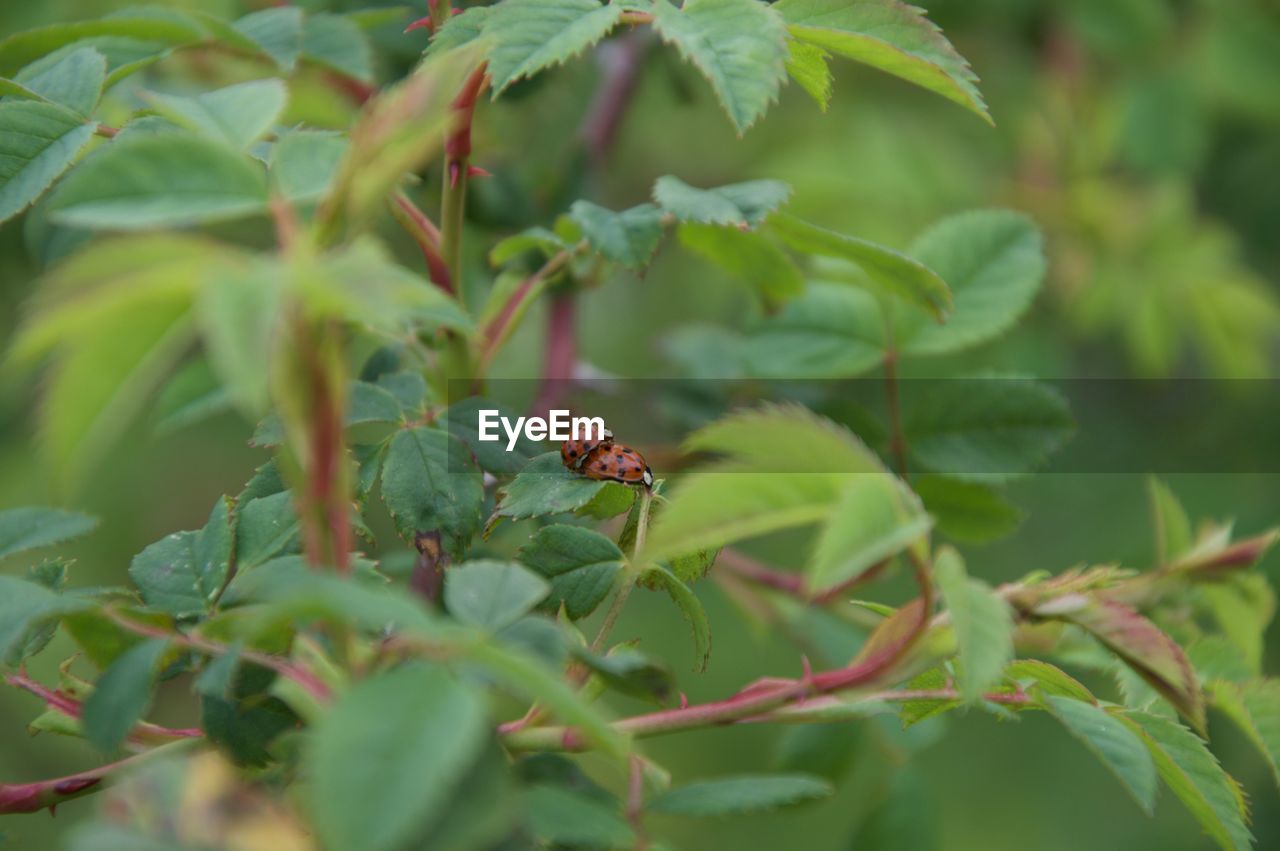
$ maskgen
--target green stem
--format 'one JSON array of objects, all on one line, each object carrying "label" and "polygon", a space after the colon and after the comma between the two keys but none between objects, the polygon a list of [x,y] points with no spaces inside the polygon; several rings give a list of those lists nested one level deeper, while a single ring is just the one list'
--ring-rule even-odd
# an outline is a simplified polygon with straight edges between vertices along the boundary
[{"label": "green stem", "polygon": [[593,652],[601,652],[642,572],[639,563],[635,561],[635,555],[642,552],[650,516],[653,494],[648,488],[641,490],[635,539],[631,557],[624,571],[621,584],[590,647]]}]

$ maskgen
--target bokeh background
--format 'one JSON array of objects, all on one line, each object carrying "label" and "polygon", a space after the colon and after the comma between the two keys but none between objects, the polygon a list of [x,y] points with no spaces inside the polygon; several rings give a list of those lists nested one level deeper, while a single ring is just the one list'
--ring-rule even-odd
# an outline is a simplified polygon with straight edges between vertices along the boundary
[{"label": "bokeh background", "polygon": [[[1027,319],[1002,341],[929,368],[937,375],[991,367],[1056,378],[1122,379],[1173,376],[1269,387],[1280,360],[1280,6],[1266,0],[935,0],[928,11],[977,70],[997,125],[993,130],[952,104],[883,75],[838,62],[834,102],[825,115],[793,84],[762,123],[738,140],[704,84],[656,43],[645,48],[636,90],[606,163],[593,167],[572,139],[601,72],[589,56],[522,86],[477,113],[476,161],[495,175],[473,184],[468,295],[482,294],[491,277],[482,254],[496,237],[553,220],[577,196],[618,208],[645,200],[654,177],[672,173],[701,186],[767,176],[792,183],[795,211],[831,228],[900,246],[941,215],[977,206],[1009,206],[1030,213],[1046,233],[1050,278]],[[851,758],[834,799],[786,813],[709,823],[672,820],[654,825],[684,849],[946,849],[1208,848],[1209,842],[1166,790],[1152,820],[1141,814],[1106,770],[1049,719],[1033,712],[1016,724],[974,711],[935,719],[905,733],[873,720],[849,729],[840,746]],[[163,429],[164,399],[159,399],[77,493],[56,490],[38,451],[33,426],[40,385],[7,380],[0,388],[0,506],[65,503],[102,517],[100,530],[75,547],[75,583],[122,583],[131,556],[164,533],[201,524],[215,495],[236,492],[266,456],[246,444],[252,425],[227,414],[185,429]],[[753,296],[714,267],[669,244],[643,278],[620,274],[584,296],[579,319],[581,357],[602,372],[660,379],[688,370],[671,341],[690,323],[738,328],[761,310]],[[990,546],[965,548],[970,571],[992,582],[1089,561],[1148,565],[1153,553],[1141,474],[1128,473],[1042,473],[1015,483],[1009,493],[1027,517],[1014,535]],[[654,653],[671,659],[691,700],[720,697],[760,674],[797,674],[801,646],[833,640],[831,623],[815,622],[800,637],[754,626],[712,580],[698,587],[712,620],[715,647],[709,672],[694,676],[684,624],[664,601],[641,594],[619,626],[619,637],[644,635]],[[1166,478],[1196,517],[1234,517],[1244,533],[1280,522],[1280,481],[1252,460],[1260,444],[1214,438],[1225,472],[1169,473]],[[811,743],[794,733],[751,726],[655,739],[649,752],[680,778],[694,778],[781,765]],[[39,708],[33,697],[0,692],[0,778],[13,781],[51,776],[91,764],[97,757],[78,742],[22,733]],[[0,350],[10,337],[41,268],[55,258],[35,240],[30,216],[0,225]],[[1265,764],[1227,724],[1212,723],[1216,753],[1250,793],[1259,848],[1280,848],[1280,796]],[[94,17],[132,4],[107,0],[0,0],[0,35],[41,24]],[[94,806],[89,799],[45,814],[0,820],[9,848],[45,849]],[[519,378],[536,375],[542,328],[540,305],[499,361],[496,375]],[[423,46],[422,33],[402,35],[403,21],[375,32],[383,80],[403,74]],[[344,127],[352,109],[323,90],[301,87],[292,101],[290,119]],[[1104,433],[1156,448],[1186,427],[1177,414],[1139,431],[1120,405]],[[201,65],[174,57],[126,81],[125,87],[201,85]],[[234,18],[263,4],[225,0],[175,2]],[[786,566],[804,540],[778,539],[756,554]],[[399,542],[383,528],[381,553],[392,566],[405,563]],[[161,701],[158,717],[191,720],[182,700]],[[335,0],[298,5],[341,11],[383,4]],[[1280,674],[1280,632],[1271,630],[1269,675]],[[1221,409],[1197,414],[1228,425],[1236,414],[1227,395]],[[386,235],[415,269],[419,257],[388,225]],[[223,229],[229,238],[260,239],[251,223]],[[1277,578],[1280,559],[1273,554],[1260,569]],[[430,175],[421,195],[434,205]],[[116,97],[124,116],[131,92]]]}]

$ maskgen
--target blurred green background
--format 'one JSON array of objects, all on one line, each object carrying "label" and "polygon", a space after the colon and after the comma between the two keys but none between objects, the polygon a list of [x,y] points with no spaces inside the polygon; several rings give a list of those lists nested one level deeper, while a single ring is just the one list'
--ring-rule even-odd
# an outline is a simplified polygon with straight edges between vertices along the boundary
[{"label": "blurred green background", "polygon": [[[572,139],[600,73],[587,57],[479,108],[474,158],[496,176],[473,184],[468,285],[473,297],[489,284],[483,253],[495,237],[550,221],[578,196],[618,208],[644,200],[655,176],[671,173],[700,186],[770,176],[793,184],[795,210],[826,226],[901,247],[938,216],[976,206],[1005,205],[1029,212],[1046,232],[1051,276],[1029,317],[1000,343],[931,367],[938,373],[993,367],[1052,377],[1118,378],[1160,376],[1271,380],[1280,362],[1280,6],[1263,0],[937,0],[928,11],[977,70],[997,125],[993,130],[953,104],[889,78],[839,62],[833,104],[825,115],[793,85],[763,121],[739,141],[703,83],[656,43],[645,50],[637,89],[605,168],[590,169]],[[947,849],[1208,848],[1209,842],[1166,790],[1153,819],[1145,819],[1106,770],[1046,716],[1008,724],[976,711],[931,721],[905,734],[872,720],[849,732],[852,765],[834,799],[786,813],[706,823],[660,820],[654,826],[683,848]],[[39,385],[8,383],[0,389],[0,505],[67,504],[99,515],[103,526],[74,550],[76,583],[123,583],[131,555],[169,531],[199,526],[216,494],[238,491],[265,455],[245,444],[252,426],[229,415],[171,435],[155,432],[153,415],[138,423],[78,494],[56,492],[40,458],[33,428]],[[669,244],[643,279],[622,274],[585,295],[579,322],[582,358],[605,372],[638,378],[678,375],[663,341],[687,322],[739,327],[761,309],[750,294],[708,264]],[[1009,540],[965,551],[971,572],[993,582],[1094,560],[1144,566],[1152,556],[1141,476],[1052,474],[1028,477],[1010,491],[1028,518]],[[712,619],[715,647],[709,672],[693,676],[685,626],[663,601],[642,594],[619,626],[619,638],[643,636],[655,654],[671,658],[691,701],[722,696],[760,674],[796,675],[800,648],[780,631],[755,629],[713,581],[699,587]],[[750,726],[656,739],[648,752],[683,779],[772,767],[806,744],[796,733]],[[1277,477],[1261,473],[1170,475],[1171,484],[1197,517],[1233,517],[1245,533],[1280,521]],[[23,735],[38,701],[10,690],[0,694],[0,779],[39,779],[90,765],[96,757],[78,742]],[[1226,724],[1213,723],[1215,751],[1250,793],[1259,848],[1280,848],[1280,798],[1267,767]],[[0,349],[11,334],[46,258],[30,251],[32,223],[19,218],[0,227]],[[0,0],[0,35],[37,25],[93,17],[133,4],[103,0]],[[91,799],[46,814],[0,820],[10,848],[43,849],[92,809]],[[541,305],[497,363],[499,377],[534,377],[540,359]],[[375,32],[383,80],[405,72],[425,42],[422,33],[402,34],[402,23]],[[129,105],[132,89],[199,83],[201,68],[176,57],[126,81],[116,100]],[[351,108],[302,86],[291,105],[292,119],[344,126]],[[190,0],[187,4],[231,18],[264,4]],[[757,553],[782,565],[803,540],[780,540]],[[1248,469],[1247,445],[1223,445],[1224,469]],[[383,4],[336,0],[298,5],[342,11]],[[421,261],[390,225],[385,232],[413,268]],[[161,704],[159,717],[192,720],[183,702]],[[882,805],[892,791],[914,789],[910,808]],[[1273,628],[1268,674],[1280,674],[1280,638]],[[383,556],[401,550],[392,532],[382,529]],[[421,197],[434,210],[435,188],[428,180]],[[1280,559],[1273,555],[1261,567],[1275,579]],[[252,223],[227,235],[253,238]],[[1115,434],[1130,434],[1118,411]],[[43,656],[48,676],[57,648]]]}]

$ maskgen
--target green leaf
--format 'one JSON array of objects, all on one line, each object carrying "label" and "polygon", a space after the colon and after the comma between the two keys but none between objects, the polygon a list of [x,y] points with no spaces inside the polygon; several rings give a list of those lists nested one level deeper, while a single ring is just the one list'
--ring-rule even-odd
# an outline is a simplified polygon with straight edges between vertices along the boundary
[{"label": "green leaf", "polygon": [[253,417],[260,416],[268,406],[268,370],[263,369],[263,364],[269,363],[275,339],[282,293],[275,267],[259,262],[222,274],[210,285],[202,288],[197,298],[197,317],[210,361],[227,395],[244,414]]},{"label": "green leaf", "polygon": [[384,246],[369,238],[359,238],[350,245],[313,261],[279,270],[278,274],[292,277],[296,293],[309,310],[313,319],[329,318],[344,324],[359,326],[393,340],[399,340],[408,334],[423,334],[443,327],[469,333],[472,324],[468,315],[456,299],[395,261]]},{"label": "green leaf", "polygon": [[556,612],[562,605],[570,618],[576,620],[587,616],[606,598],[623,563],[623,553],[612,540],[592,530],[580,527],[556,524],[541,528],[517,554],[519,561],[551,581],[551,593],[542,607]]},{"label": "green leaf", "polygon": [[1048,695],[1045,699],[1048,710],[1118,778],[1146,815],[1152,815],[1158,783],[1155,764],[1143,741],[1129,727],[1095,704],[1061,696]]},{"label": "green leaf", "polygon": [[150,639],[136,645],[117,658],[98,680],[93,690],[83,704],[82,725],[85,737],[95,748],[105,753],[114,752],[123,744],[130,731],[142,717],[150,703],[154,680],[159,664],[169,647],[168,639]]},{"label": "green leaf", "polygon": [[915,241],[909,253],[949,284],[955,306],[946,323],[939,326],[927,312],[906,307],[896,314],[896,337],[904,355],[936,355],[954,352],[986,341],[1004,332],[1025,312],[1035,296],[1045,275],[1046,265],[1040,233],[1026,216],[1007,210],[977,210],[951,216],[935,224]]},{"label": "green leaf", "polygon": [[245,16],[234,22],[234,29],[255,43],[285,71],[292,71],[301,52],[303,27],[303,10],[297,7],[287,6],[262,10]]},{"label": "green leaf", "polygon": [[662,236],[662,214],[654,204],[642,204],[618,213],[584,200],[578,200],[571,206],[569,216],[578,224],[593,250],[607,259],[633,269],[642,269],[647,266],[657,248]]},{"label": "green leaf", "polygon": [[97,519],[81,513],[64,509],[31,507],[0,510],[0,559],[22,552],[59,543],[79,537],[93,530],[98,524]]},{"label": "green leaf", "polygon": [[1028,688],[1034,688],[1046,696],[1057,696],[1090,703],[1096,702],[1091,692],[1082,684],[1065,672],[1053,665],[1042,661],[1029,659],[1022,659],[1011,662],[1005,669],[1005,679]]},{"label": "green leaf", "polygon": [[264,79],[233,85],[188,97],[150,92],[148,97],[159,114],[171,121],[208,139],[222,143],[240,151],[246,150],[271,130],[282,114],[288,95],[284,82],[277,79]]},{"label": "green leaf", "polygon": [[262,564],[279,555],[289,552],[296,552],[300,546],[299,528],[291,493],[285,491],[253,499],[237,505],[236,540],[235,548],[238,571],[244,571]]},{"label": "green leaf", "polygon": [[673,215],[678,221],[737,226],[757,226],[772,212],[787,202],[791,194],[791,186],[776,180],[756,180],[709,189],[696,188],[673,176],[659,177],[653,186],[653,199],[664,211]]},{"label": "green leaf", "polygon": [[1198,590],[1223,635],[1235,648],[1239,660],[1255,674],[1260,673],[1262,666],[1266,631],[1275,613],[1276,606],[1275,593],[1267,577],[1258,573],[1241,573],[1224,580],[1200,584]]},{"label": "green leaf", "polygon": [[1243,796],[1237,784],[1222,768],[1200,738],[1174,721],[1155,714],[1133,711],[1115,716],[1141,737],[1153,757],[1159,775],[1215,842],[1226,851],[1244,851],[1252,847],[1252,838],[1247,826],[1247,810]]},{"label": "green leaf", "polygon": [[770,227],[792,248],[803,253],[834,258],[853,263],[879,288],[928,312],[941,322],[952,308],[952,295],[944,279],[922,263],[895,250],[870,241],[830,231],[784,213],[778,213],[769,220]]},{"label": "green leaf", "polygon": [[503,476],[518,474],[531,459],[541,453],[541,444],[526,439],[522,430],[511,452],[507,450],[508,437],[499,429],[500,441],[483,441],[479,439],[479,410],[498,410],[498,416],[507,417],[514,423],[517,416],[504,406],[484,397],[472,396],[452,404],[437,419],[438,424],[463,443],[471,452],[481,469]]},{"label": "green leaf", "polygon": [[303,129],[295,129],[283,134],[272,148],[269,164],[270,179],[275,190],[285,199],[294,202],[313,202],[323,199],[331,188],[338,165],[347,150],[349,143],[343,135],[333,132]]},{"label": "green leaf", "polygon": [[808,587],[817,593],[852,580],[877,564],[897,554],[928,535],[933,523],[917,499],[892,476],[886,474],[852,475],[816,542],[806,570]]},{"label": "green leaf", "polygon": [[439,641],[449,633],[416,598],[388,585],[380,579],[373,583],[358,571],[353,577],[345,578],[316,572],[299,555],[274,559],[244,573],[239,572],[224,596],[224,603],[270,603],[261,613],[267,623],[305,621],[318,619],[340,624],[350,624],[368,632],[383,633],[390,628]]},{"label": "green leaf", "polygon": [[1086,630],[1113,652],[1148,684],[1163,696],[1198,729],[1203,730],[1205,725],[1204,695],[1190,663],[1181,647],[1153,623],[1134,610],[1118,602],[1102,599],[1090,599],[1086,605],[1055,615]]},{"label": "green leaf", "polygon": [[923,468],[961,478],[1005,477],[1026,473],[1043,463],[1071,434],[1075,428],[1066,401],[1055,389],[1025,378],[995,375],[924,382],[923,388],[906,387],[903,396],[903,430],[912,456]]},{"label": "green leaf", "polygon": [[788,59],[785,67],[788,75],[816,101],[820,109],[825,112],[830,102],[832,94],[832,76],[828,66],[829,52],[816,45],[792,39],[788,44]]},{"label": "green leaf", "polygon": [[565,468],[558,451],[541,454],[529,461],[521,471],[502,492],[495,514],[516,520],[574,511],[588,504],[607,484],[603,481],[593,480]]},{"label": "green leaf", "polygon": [[36,101],[7,101],[0,104],[0,221],[4,221],[21,212],[42,194],[68,167],[93,136],[95,127],[60,105]]},{"label": "green leaf", "polygon": [[490,6],[471,6],[452,16],[436,31],[432,34],[427,53],[432,56],[458,48],[473,42],[481,36],[486,22],[494,7]]},{"label": "green leaf", "polygon": [[878,458],[850,432],[798,406],[767,406],[737,413],[696,431],[684,444],[684,451],[710,451],[729,457],[682,478],[673,491],[668,505],[656,522],[640,560],[659,560],[717,548],[744,538],[828,520],[856,477],[891,477]]},{"label": "green leaf", "polygon": [[14,81],[29,91],[48,101],[59,104],[86,118],[91,115],[101,96],[106,77],[107,63],[102,54],[90,47],[69,47],[65,50],[55,52],[25,67],[15,76]]},{"label": "green leaf", "polygon": [[1156,565],[1169,564],[1191,549],[1193,541],[1191,522],[1185,510],[1168,485],[1154,476],[1149,476],[1147,480],[1148,495],[1156,542]]},{"label": "green leaf", "polygon": [[40,414],[42,450],[65,484],[77,482],[118,437],[191,344],[192,326],[189,315],[190,296],[186,293],[160,292],[144,294],[133,302],[121,300],[100,313],[101,323],[81,329],[76,337],[66,338],[66,348],[57,360]]},{"label": "green leaf", "polygon": [[736,228],[685,222],[679,229],[679,239],[684,246],[719,266],[732,275],[745,281],[769,300],[775,302],[782,302],[800,295],[804,290],[804,281],[800,271],[787,255],[771,240],[759,232],[742,231]]},{"label": "green leaf", "polygon": [[373,80],[373,60],[371,47],[365,33],[353,22],[343,16],[325,13],[313,13],[306,17],[302,27],[301,56],[306,60],[354,79],[368,82]]},{"label": "green leaf", "polygon": [[841,284],[810,282],[802,295],[787,302],[779,312],[767,317],[751,328],[742,346],[742,355],[750,375],[762,378],[840,378],[858,376],[882,363],[884,354],[884,327],[875,298],[870,293]]},{"label": "green leaf", "polygon": [[208,612],[227,581],[231,560],[233,541],[229,499],[222,498],[215,504],[207,525],[202,530],[173,533],[149,546],[133,559],[128,573],[137,585],[148,605],[180,618]]},{"label": "green leaf", "polygon": [[448,571],[444,595],[446,606],[450,613],[463,623],[492,631],[498,631],[520,619],[548,595],[551,587],[544,579],[519,564],[492,560],[476,560],[452,567]]},{"label": "green leaf", "polygon": [[1011,534],[1023,520],[1023,512],[1007,500],[1000,491],[986,485],[938,475],[925,474],[912,477],[912,486],[931,516],[935,519],[938,531],[957,541],[972,544],[990,543]]},{"label": "green leaf", "polygon": [[58,594],[43,584],[0,574],[0,666],[15,666],[42,643],[41,631],[48,623],[62,615],[88,607],[93,602],[88,598],[69,597]]},{"label": "green leaf", "polygon": [[155,136],[138,136],[118,139],[88,158],[60,186],[50,201],[51,219],[62,224],[93,229],[130,230],[204,223],[247,216],[265,210],[267,193],[266,180],[260,164],[215,142],[177,132]]},{"label": "green leaf", "polygon": [[[902,702],[898,713],[904,730],[935,716],[943,714],[964,705],[963,701],[952,699],[935,699],[921,698]],[[905,687],[909,691],[935,691],[950,688],[950,674],[947,667],[939,665],[927,669],[909,680]]]},{"label": "green leaf", "polygon": [[660,563],[646,568],[643,574],[643,579],[646,585],[660,587],[666,590],[679,609],[691,628],[695,654],[694,671],[704,671],[707,665],[711,650],[711,635],[709,619],[701,602],[688,585],[669,568]]},{"label": "green leaf", "polygon": [[616,26],[624,7],[614,4],[603,5],[593,0],[506,0],[491,7],[483,22],[483,35],[492,41],[489,58],[489,66],[495,98],[512,83],[555,65],[562,64],[598,42]]},{"label": "green leaf", "polygon": [[[467,774],[491,734],[485,700],[443,668],[414,661],[358,683],[319,718],[309,742],[307,800],[313,824],[326,847],[387,851],[407,846],[423,823],[429,823],[449,801],[449,792]],[[380,794],[369,799],[367,791],[378,787]]]},{"label": "green leaf", "polygon": [[481,525],[481,509],[484,493],[481,475],[465,446],[447,432],[436,428],[419,427],[398,431],[392,440],[382,472],[382,494],[401,537],[412,544],[416,532],[440,531],[447,550],[456,557],[463,552]]},{"label": "green leaf", "polygon": [[617,808],[578,791],[545,784],[537,784],[528,788],[522,795],[532,833],[540,840],[554,847],[578,846],[617,848],[632,847],[636,841],[633,831],[618,815]]},{"label": "green leaf", "polygon": [[173,10],[154,7],[139,7],[119,11],[98,19],[58,23],[25,30],[11,35],[0,42],[0,74],[9,74],[58,49],[76,42],[86,42],[102,50],[101,40],[136,44],[147,43],[152,50],[192,43],[204,37],[204,31],[194,19]]},{"label": "green leaf", "polygon": [[595,654],[583,647],[572,647],[573,656],[601,679],[607,687],[632,697],[660,704],[666,701],[672,691],[673,683],[670,671],[662,664],[655,661],[627,644],[614,647],[605,657]]},{"label": "green leaf", "polygon": [[980,701],[984,692],[1000,679],[1006,665],[1013,658],[1013,623],[1008,604],[994,594],[986,583],[967,576],[961,556],[953,549],[948,547],[940,550],[934,559],[934,574],[947,608],[956,637],[960,663],[960,692],[968,702]]},{"label": "green leaf", "polygon": [[740,135],[757,121],[776,98],[785,73],[787,56],[786,29],[781,16],[770,6],[751,0],[688,0],[678,8],[663,0],[653,4],[653,27],[664,41],[675,46],[706,78]]},{"label": "green leaf", "polygon": [[572,727],[586,739],[611,756],[620,758],[626,756],[630,748],[629,738],[610,725],[607,717],[561,679],[558,670],[554,673],[543,663],[509,646],[491,642],[483,642],[468,648],[468,658],[527,698],[544,704],[548,711],[561,722]]},{"label": "green leaf", "polygon": [[202,695],[225,699],[232,697],[232,688],[240,660],[241,645],[237,642],[231,646],[229,650],[221,655],[212,658],[196,678],[193,684],[195,691]]},{"label": "green leaf", "polygon": [[823,779],[803,774],[778,774],[770,775],[726,777],[692,783],[677,787],[656,796],[648,802],[646,809],[651,812],[696,817],[728,816],[776,809],[826,797],[833,793],[833,787]]},{"label": "green leaf", "polygon": [[1229,717],[1255,746],[1270,766],[1276,782],[1280,785],[1280,682],[1272,678],[1239,683],[1216,681],[1209,687],[1213,705]]},{"label": "green leaf", "polygon": [[793,37],[894,75],[939,94],[971,110],[988,122],[992,122],[976,84],[978,80],[967,63],[954,49],[937,26],[924,17],[924,11],[899,0],[781,0],[774,6],[786,22]]}]

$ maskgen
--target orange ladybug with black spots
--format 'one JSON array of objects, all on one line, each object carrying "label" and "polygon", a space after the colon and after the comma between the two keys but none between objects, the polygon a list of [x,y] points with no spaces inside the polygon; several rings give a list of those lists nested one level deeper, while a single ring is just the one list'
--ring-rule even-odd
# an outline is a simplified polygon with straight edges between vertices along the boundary
[{"label": "orange ladybug with black spots", "polygon": [[564,442],[561,447],[561,456],[564,466],[570,470],[579,471],[582,467],[591,451],[600,446],[612,446],[613,440],[613,434],[608,429],[604,429],[602,438],[580,439],[571,439]]},{"label": "orange ladybug with black spots", "polygon": [[652,472],[642,455],[635,450],[620,444],[599,444],[589,452],[580,467],[580,472],[592,479],[615,481],[632,485],[641,485],[650,489],[655,481]]}]

